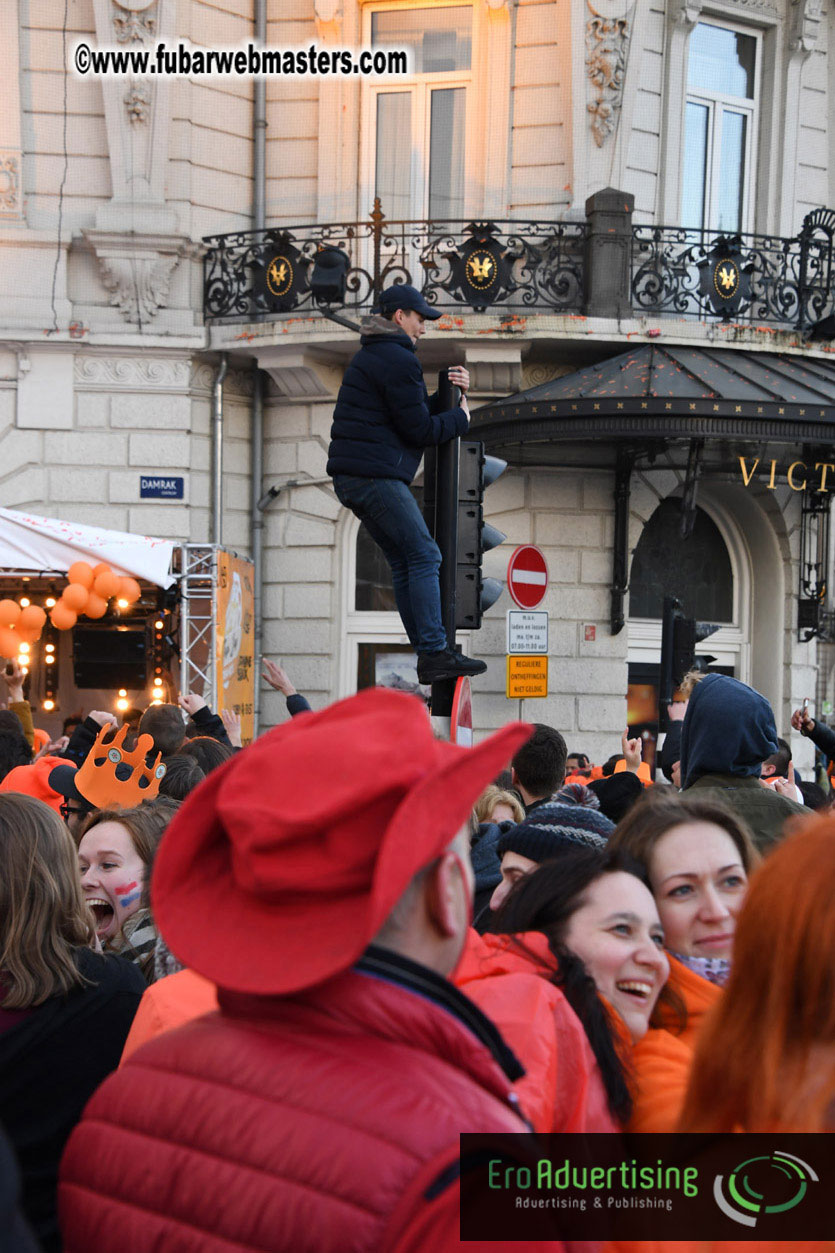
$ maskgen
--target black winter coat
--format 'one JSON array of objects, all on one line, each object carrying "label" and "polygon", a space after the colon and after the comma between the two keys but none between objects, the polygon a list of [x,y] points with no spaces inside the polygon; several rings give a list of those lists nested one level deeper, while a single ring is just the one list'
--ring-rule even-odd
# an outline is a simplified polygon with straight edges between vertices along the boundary
[{"label": "black winter coat", "polygon": [[420,365],[410,337],[381,317],[363,319],[362,347],[347,367],[335,406],[327,471],[329,475],[398,479],[408,484],[413,481],[425,447],[440,444],[466,433],[468,426],[467,414],[459,407],[441,413],[437,412],[437,396],[428,397]]}]

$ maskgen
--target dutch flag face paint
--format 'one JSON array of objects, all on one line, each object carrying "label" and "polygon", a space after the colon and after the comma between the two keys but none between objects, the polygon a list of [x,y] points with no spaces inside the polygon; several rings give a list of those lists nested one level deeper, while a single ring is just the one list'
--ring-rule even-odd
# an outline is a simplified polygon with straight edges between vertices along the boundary
[{"label": "dutch flag face paint", "polygon": [[106,821],[95,825],[86,832],[79,845],[79,869],[85,898],[95,918],[97,934],[103,945],[117,937],[125,922],[140,909],[145,873],[145,865],[135,847],[129,830],[120,823],[113,821]]},{"label": "dutch flag face paint", "polygon": [[115,886],[113,890],[116,897],[122,908],[125,909],[140,900],[142,890],[141,885],[134,881],[123,886]]}]

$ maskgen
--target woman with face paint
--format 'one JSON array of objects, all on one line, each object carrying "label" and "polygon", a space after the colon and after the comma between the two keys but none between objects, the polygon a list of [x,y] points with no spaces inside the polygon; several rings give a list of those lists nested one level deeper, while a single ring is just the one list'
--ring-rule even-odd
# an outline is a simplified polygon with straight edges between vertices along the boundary
[{"label": "woman with face paint", "polygon": [[137,964],[148,984],[154,980],[154,953],[157,937],[150,911],[146,889],[154,856],[165,828],[176,810],[175,804],[167,799],[145,802],[130,810],[100,810],[91,815],[83,828],[78,848],[78,861],[84,898],[94,917],[97,938],[104,952],[120,953]]},{"label": "woman with face paint", "polygon": [[0,794],[0,1120],[17,1154],[23,1184],[23,1209],[44,1253],[58,1253],[60,1246],[55,1197],[59,1159],[66,1141],[91,1094],[116,1066],[145,984],[133,963],[97,953],[94,920],[85,904],[78,879],[76,851],[70,835],[57,813],[43,802],[17,793]]}]

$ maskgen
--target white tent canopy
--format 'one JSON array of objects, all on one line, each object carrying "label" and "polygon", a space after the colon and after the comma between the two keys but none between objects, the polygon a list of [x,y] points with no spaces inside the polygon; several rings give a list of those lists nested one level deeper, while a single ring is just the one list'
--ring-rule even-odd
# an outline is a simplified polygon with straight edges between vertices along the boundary
[{"label": "white tent canopy", "polygon": [[174,541],[91,527],[71,522],[46,518],[0,507],[0,569],[66,572],[75,561],[86,560],[94,565],[106,561],[118,574],[135,576],[167,589],[174,581],[170,569]]}]

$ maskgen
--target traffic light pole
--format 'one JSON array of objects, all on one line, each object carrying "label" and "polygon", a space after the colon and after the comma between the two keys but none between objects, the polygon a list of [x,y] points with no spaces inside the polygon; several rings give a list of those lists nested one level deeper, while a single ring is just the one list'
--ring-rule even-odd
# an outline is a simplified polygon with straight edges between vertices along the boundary
[{"label": "traffic light pole", "polygon": [[[458,539],[458,502],[459,438],[454,438],[440,445],[434,451],[434,482],[432,488],[434,499],[434,536],[441,553],[440,584],[441,614],[448,647],[455,649],[456,571],[456,560]],[[445,679],[432,684],[431,697],[431,709],[432,717],[451,718],[456,679]],[[438,386],[439,409],[443,412],[454,407],[456,390],[449,381],[448,370],[439,371]],[[427,464],[426,478],[430,472]]]}]

